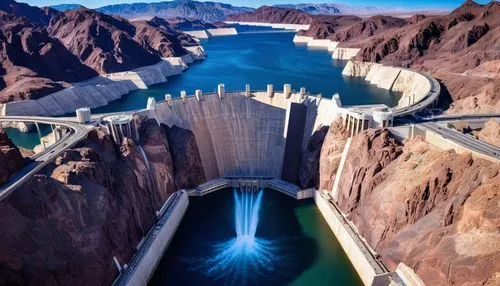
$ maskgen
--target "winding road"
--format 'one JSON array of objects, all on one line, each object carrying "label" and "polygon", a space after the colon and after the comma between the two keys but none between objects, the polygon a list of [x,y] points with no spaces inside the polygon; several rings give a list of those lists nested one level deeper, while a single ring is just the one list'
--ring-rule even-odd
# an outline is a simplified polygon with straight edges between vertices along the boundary
[{"label": "winding road", "polygon": [[4,116],[0,118],[0,122],[25,122],[64,126],[68,128],[69,132],[63,135],[63,137],[40,153],[21,170],[14,175],[4,184],[0,186],[0,201],[4,200],[9,195],[18,187],[24,183],[43,168],[54,160],[58,156],[67,149],[72,147],[78,142],[86,138],[89,130],[83,125],[56,118],[35,117],[21,116]]}]

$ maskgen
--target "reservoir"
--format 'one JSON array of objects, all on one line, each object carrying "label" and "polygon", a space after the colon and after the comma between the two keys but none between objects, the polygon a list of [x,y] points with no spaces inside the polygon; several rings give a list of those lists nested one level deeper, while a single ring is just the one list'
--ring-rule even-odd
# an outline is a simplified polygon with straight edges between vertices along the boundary
[{"label": "reservoir", "polygon": [[218,83],[224,83],[227,91],[240,91],[245,90],[245,84],[250,84],[252,90],[265,90],[268,84],[273,84],[276,90],[281,90],[285,83],[291,84],[294,91],[304,87],[312,94],[320,94],[324,97],[331,98],[333,94],[339,93],[343,105],[354,105],[382,103],[392,107],[397,104],[398,95],[372,85],[361,78],[343,77],[342,72],[346,62],[333,60],[327,50],[314,50],[304,45],[297,45],[293,43],[294,32],[288,32],[274,29],[243,26],[238,28],[240,34],[235,36],[214,37],[207,40],[202,40],[201,44],[205,49],[207,56],[205,60],[193,63],[182,75],[170,77],[166,83],[151,86],[146,90],[137,90],[130,93],[104,107],[94,109],[92,113],[103,113],[132,110],[145,108],[148,97],[155,97],[156,101],[165,100],[165,93],[170,93],[174,97],[179,97],[182,90],[186,91],[188,95],[194,94],[196,89],[200,89],[205,93],[215,92]]}]

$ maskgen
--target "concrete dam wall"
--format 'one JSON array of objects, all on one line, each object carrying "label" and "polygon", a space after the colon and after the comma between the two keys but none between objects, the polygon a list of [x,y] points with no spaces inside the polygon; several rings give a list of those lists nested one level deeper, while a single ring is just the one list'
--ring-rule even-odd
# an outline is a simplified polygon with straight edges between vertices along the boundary
[{"label": "concrete dam wall", "polygon": [[[211,94],[199,97],[185,97],[157,104],[155,112],[157,121],[171,126],[175,125],[190,130],[194,133],[199,149],[202,163],[207,181],[223,176],[256,176],[280,178],[282,173],[287,134],[293,134],[289,141],[300,140],[302,146],[306,145],[313,131],[320,125],[329,125],[338,115],[334,110],[337,102],[327,99],[320,99],[312,96],[301,98],[300,93],[292,93],[288,99],[283,93],[253,92],[248,96],[243,92],[226,93],[220,97],[216,94]],[[296,129],[289,133],[289,118],[292,104],[302,104],[306,110],[302,122],[293,126],[303,126],[299,137]]]}]

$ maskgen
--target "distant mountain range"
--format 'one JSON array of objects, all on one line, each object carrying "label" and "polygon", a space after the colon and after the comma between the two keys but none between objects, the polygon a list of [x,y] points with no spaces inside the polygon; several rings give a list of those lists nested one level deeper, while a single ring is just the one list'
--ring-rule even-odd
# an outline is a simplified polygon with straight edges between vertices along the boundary
[{"label": "distant mountain range", "polygon": [[225,20],[228,15],[246,12],[255,10],[252,8],[231,6],[233,5],[214,2],[202,2],[190,0],[176,0],[172,1],[155,3],[144,3],[122,4],[106,6],[96,9],[104,13],[118,15],[130,19],[141,19],[150,18],[154,16],[165,18],[181,17],[188,18],[194,18],[208,22],[213,22]]},{"label": "distant mountain range", "polygon": [[336,3],[310,4],[305,3],[301,4],[285,4],[275,5],[272,7],[286,8],[299,10],[310,14],[317,15],[321,14],[326,15],[373,15],[383,13],[387,14],[411,12],[410,10],[401,8],[386,8],[370,6],[353,6],[344,4]]},{"label": "distant mountain range", "polygon": [[[194,18],[208,22],[214,22],[226,20],[228,16],[242,13],[255,11],[256,9],[248,7],[239,7],[228,4],[216,2],[202,2],[191,0],[175,0],[156,3],[143,3],[121,4],[105,6],[95,9],[104,13],[118,15],[130,19],[148,19],[156,16],[164,18],[173,18],[177,17],[190,18]],[[321,14],[328,15],[352,15],[367,16],[379,14],[394,15],[407,15],[425,11],[413,11],[401,8],[385,8],[370,6],[354,6],[337,3],[311,4],[303,3],[305,4],[286,4],[274,5],[274,7],[294,9],[315,15]],[[51,7],[57,10],[63,11],[81,8],[81,5],[73,4],[62,4]]]},{"label": "distant mountain range", "polygon": [[50,7],[52,8],[59,11],[64,12],[69,10],[73,10],[78,9],[84,7],[84,6],[77,4],[62,4],[58,5],[54,5]]}]

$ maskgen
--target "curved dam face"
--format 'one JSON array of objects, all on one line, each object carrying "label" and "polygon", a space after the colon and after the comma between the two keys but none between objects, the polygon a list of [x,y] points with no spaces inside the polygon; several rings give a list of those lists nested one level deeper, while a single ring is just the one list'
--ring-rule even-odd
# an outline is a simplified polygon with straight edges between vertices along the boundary
[{"label": "curved dam face", "polygon": [[[300,150],[317,126],[330,124],[337,115],[334,110],[338,106],[335,101],[313,97],[308,97],[302,101],[300,93],[291,93],[288,98],[282,93],[254,92],[249,98],[243,91],[234,93],[226,93],[220,97],[216,94],[202,96],[199,101],[196,97],[188,97],[183,99],[175,100],[170,105],[166,102],[157,104],[155,113],[157,121],[171,126],[175,125],[192,131],[195,135],[207,181],[213,179],[224,176],[253,177],[269,177],[280,178],[284,174],[292,174],[297,171]],[[296,159],[288,162],[288,158]],[[291,156],[284,156],[289,152]]]}]

